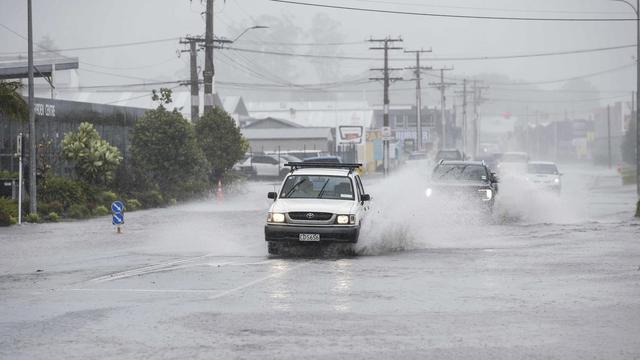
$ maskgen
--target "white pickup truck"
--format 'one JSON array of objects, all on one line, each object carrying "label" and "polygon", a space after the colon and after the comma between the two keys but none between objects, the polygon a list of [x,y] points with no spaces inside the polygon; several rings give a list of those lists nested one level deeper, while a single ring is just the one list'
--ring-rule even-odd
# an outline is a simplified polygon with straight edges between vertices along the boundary
[{"label": "white pickup truck", "polygon": [[302,246],[314,244],[353,244],[357,242],[360,234],[362,222],[369,208],[370,195],[365,192],[359,175],[355,170],[362,164],[326,163],[286,163],[291,170],[284,179],[279,192],[270,192],[267,197],[274,200],[269,209],[265,229],[265,240],[267,241],[269,254],[278,254],[284,249],[294,246]]}]

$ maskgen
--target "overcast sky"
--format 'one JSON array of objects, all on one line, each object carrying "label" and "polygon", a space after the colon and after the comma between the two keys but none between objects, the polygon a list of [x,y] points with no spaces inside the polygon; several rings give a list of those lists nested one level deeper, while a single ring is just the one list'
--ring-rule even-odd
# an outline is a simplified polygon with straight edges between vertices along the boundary
[{"label": "overcast sky", "polygon": [[[361,41],[371,37],[402,36],[406,48],[433,48],[433,56],[478,56],[505,55],[582,49],[635,44],[635,22],[525,22],[498,20],[477,20],[382,14],[299,6],[262,0],[216,0],[215,33],[234,38],[236,29],[254,24],[261,15],[286,16],[304,31],[310,31],[312,18],[318,13],[324,13],[337,21],[346,41]],[[204,33],[203,4],[198,0],[134,0],[33,0],[34,14],[34,35],[36,40],[48,35],[62,49],[171,38]],[[407,11],[473,15],[529,17],[553,17],[628,18],[636,16],[625,4],[608,0],[403,0],[399,1],[383,0],[313,0],[317,3]],[[186,69],[187,55],[177,59],[176,50],[183,48],[176,40],[135,46],[64,52],[80,58],[81,85],[121,84],[140,82],[133,77],[148,79],[179,80],[187,77]],[[455,65],[453,76],[470,76],[481,73],[502,73],[514,79],[533,81],[560,79],[597,72],[632,63],[635,55],[635,47],[596,53],[504,60],[424,62],[432,66]],[[27,32],[26,1],[2,0],[0,4],[0,23],[25,36]],[[635,89],[635,67],[588,78],[602,91]],[[14,52],[26,52],[26,41],[0,26],[0,56],[10,55]],[[381,56],[380,52],[369,51],[366,43],[339,47],[342,55]],[[341,61],[341,75],[358,74],[377,63]],[[270,42],[279,42],[272,29],[263,29],[245,39],[260,39]],[[304,76],[305,71],[298,71],[298,78],[286,80],[299,83],[313,81],[313,77]],[[238,42],[238,46],[256,48],[258,44]],[[132,78],[101,74],[96,71],[118,74]],[[308,48],[296,48],[295,51],[308,52]],[[548,88],[558,87],[562,84],[550,84]],[[297,61],[301,66],[308,60]]]}]

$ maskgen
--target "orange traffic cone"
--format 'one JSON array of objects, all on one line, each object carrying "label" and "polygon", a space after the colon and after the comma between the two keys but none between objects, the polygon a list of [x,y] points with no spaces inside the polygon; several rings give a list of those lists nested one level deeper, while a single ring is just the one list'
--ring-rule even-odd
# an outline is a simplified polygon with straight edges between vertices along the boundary
[{"label": "orange traffic cone", "polygon": [[216,190],[216,200],[218,201],[222,201],[223,199],[223,194],[221,180],[218,180],[218,182]]}]

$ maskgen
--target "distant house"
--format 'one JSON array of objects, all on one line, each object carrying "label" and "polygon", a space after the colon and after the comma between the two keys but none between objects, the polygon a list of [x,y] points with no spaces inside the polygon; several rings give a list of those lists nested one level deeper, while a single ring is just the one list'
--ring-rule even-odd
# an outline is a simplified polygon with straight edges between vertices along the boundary
[{"label": "distant house", "polygon": [[286,120],[270,117],[266,117],[268,118],[255,120],[240,130],[242,134],[249,142],[252,152],[296,151],[307,150],[319,150],[325,152],[333,152],[335,141],[335,132],[333,128],[325,127],[304,127],[298,124]]},{"label": "distant house", "polygon": [[303,126],[287,120],[279,119],[271,117],[269,117],[262,119],[255,119],[246,125],[245,128],[250,129],[266,129],[287,128],[299,128]]}]

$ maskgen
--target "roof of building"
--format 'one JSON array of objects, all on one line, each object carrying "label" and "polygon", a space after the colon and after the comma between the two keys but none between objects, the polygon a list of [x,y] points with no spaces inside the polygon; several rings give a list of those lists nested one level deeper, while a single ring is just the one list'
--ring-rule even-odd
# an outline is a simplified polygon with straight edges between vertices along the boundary
[{"label": "roof of building", "polygon": [[[78,58],[76,57],[70,58],[66,57],[64,58],[42,58],[34,59],[34,77],[50,77],[55,66],[55,71],[65,70],[78,69],[79,65]],[[0,79],[18,79],[28,77],[28,63],[27,59],[12,59],[10,60],[0,61]]]},{"label": "roof of building", "polygon": [[[113,91],[81,91],[64,89],[56,92],[56,99],[109,105],[133,107],[147,109],[154,109],[158,107],[158,103],[151,99],[151,90],[137,91],[128,92],[124,91],[115,92]],[[177,108],[188,120],[191,112],[191,94],[187,91],[177,91],[173,90],[171,103],[165,107],[169,109]],[[50,96],[50,91],[46,90],[40,90],[36,92],[36,96],[45,98]],[[214,104],[219,107],[223,106],[218,94],[214,94]],[[201,92],[200,97],[200,104],[203,104],[203,95]]]},{"label": "roof of building", "polygon": [[372,122],[374,110],[366,101],[338,101],[332,102],[318,101],[316,102],[263,102],[247,103],[247,107],[251,116],[255,118],[261,118],[270,117],[287,120],[303,126],[308,126],[312,127],[325,126],[335,127],[343,125],[353,125],[362,126],[369,128]]},{"label": "roof of building", "polygon": [[330,140],[332,137],[331,128],[303,128],[300,127],[296,128],[288,128],[266,129],[257,129],[245,128],[241,129],[243,136],[249,140],[281,139],[325,139]]},{"label": "roof of building", "polygon": [[248,111],[243,99],[241,96],[227,96],[223,98],[222,103],[225,110],[230,114],[248,115]]},{"label": "roof of building", "polygon": [[245,128],[255,128],[267,122],[275,122],[281,124],[285,128],[299,128],[303,126],[291,121],[276,118],[272,117],[265,117],[267,118],[259,119],[255,120],[246,126]]}]

